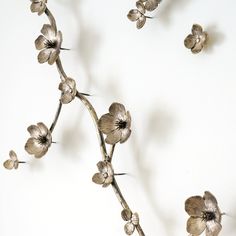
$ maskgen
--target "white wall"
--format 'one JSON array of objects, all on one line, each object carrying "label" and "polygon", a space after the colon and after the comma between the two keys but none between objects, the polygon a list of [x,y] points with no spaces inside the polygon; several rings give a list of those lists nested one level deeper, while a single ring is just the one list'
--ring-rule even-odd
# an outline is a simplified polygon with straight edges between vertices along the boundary
[{"label": "white wall", "polygon": [[[178,236],[187,234],[185,226],[188,217],[184,209],[184,200],[193,195],[202,195],[205,190],[209,190],[217,197],[221,210],[232,216],[223,216],[221,236],[235,236],[236,228],[235,184],[236,178],[235,166],[236,150],[236,53],[235,1],[193,0],[163,0],[156,12],[156,19],[149,21],[142,30],[136,30],[135,24],[129,21],[126,16],[128,11],[135,6],[135,1],[87,0],[48,0],[48,6],[56,16],[58,27],[63,33],[64,39],[63,46],[73,49],[61,53],[63,63],[68,74],[76,80],[79,90],[93,94],[90,100],[97,109],[99,116],[106,112],[112,101],[123,102],[132,115],[132,136],[126,143],[117,147],[114,156],[114,167],[117,172],[129,172],[129,176],[119,177],[118,181],[124,194],[132,209],[138,212],[146,235]],[[29,11],[30,1],[2,1],[0,19],[1,39],[0,43],[1,77],[0,95],[1,121],[0,125],[1,135],[0,155],[2,163],[7,157],[10,149],[14,149],[20,158],[29,162],[15,171],[0,170],[0,232],[1,236],[100,235],[124,235],[123,228],[124,223],[120,216],[121,208],[111,188],[103,189],[91,182],[91,177],[96,170],[96,164],[101,158],[93,124],[87,112],[78,100],[64,107],[53,137],[59,143],[52,146],[47,155],[40,160],[35,160],[24,151],[24,145],[28,137],[26,129],[29,125],[42,121],[49,126],[54,116],[60,94],[58,88],[59,78],[55,67],[38,64],[34,41],[37,37],[43,24],[47,22],[46,16],[39,17]],[[194,55],[183,46],[183,40],[189,34],[193,23],[200,23],[208,32],[211,40],[209,46],[204,52]]]}]

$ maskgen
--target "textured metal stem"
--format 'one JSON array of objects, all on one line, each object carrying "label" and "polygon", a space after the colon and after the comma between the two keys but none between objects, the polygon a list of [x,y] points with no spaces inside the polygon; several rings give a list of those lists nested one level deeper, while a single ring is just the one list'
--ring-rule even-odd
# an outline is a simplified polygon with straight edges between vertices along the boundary
[{"label": "textured metal stem", "polygon": [[55,113],[55,117],[50,127],[50,132],[52,133],[55,127],[59,117],[61,111],[62,105],[61,101],[59,101],[59,103],[56,114]]},{"label": "textured metal stem", "polygon": [[53,15],[47,7],[45,10],[45,14],[46,14],[50,22],[50,23],[54,29],[56,34],[57,32],[57,27],[55,19]]},{"label": "textured metal stem", "polygon": [[[98,138],[103,161],[107,161],[111,163],[112,161],[113,154],[115,149],[115,145],[112,145],[110,152],[108,156],[104,139],[102,132],[99,130],[98,125],[98,117],[96,112],[94,108],[90,102],[84,95],[86,95],[87,94],[79,93],[77,90],[76,96],[82,102],[89,112],[94,123],[96,130]],[[112,186],[116,196],[120,203],[123,209],[127,209],[131,211],[125,199],[122,194],[114,176],[113,183],[112,181]],[[62,81],[66,80],[67,76],[64,70],[59,56],[56,61],[56,65]],[[48,8],[46,8],[45,12],[50,22],[56,33],[57,31],[57,27],[56,22],[54,17]],[[60,102],[53,122],[50,128],[50,130],[52,133],[55,127],[62,108],[62,103]],[[145,235],[139,223],[136,227],[137,233],[138,231],[139,236],[145,236]]]},{"label": "textured metal stem", "polygon": [[98,138],[100,143],[100,147],[104,162],[107,158],[107,152],[103,135],[99,129],[98,126],[98,119],[97,114],[94,108],[87,98],[81,94],[77,91],[76,97],[78,97],[82,102],[88,110],[92,118],[95,125],[95,126],[97,133]]},{"label": "textured metal stem", "polygon": [[124,209],[127,209],[131,211],[131,210],[128,205],[120,190],[120,189],[116,181],[115,176],[112,183],[112,185],[113,189],[117,198],[119,201],[121,205]]},{"label": "textured metal stem", "polygon": [[[124,210],[125,209],[126,209],[132,212],[130,208],[122,194],[120,189],[116,181],[115,176],[112,183],[112,186],[116,196],[120,203]],[[137,233],[138,231],[139,236],[145,236],[145,235],[139,223],[136,227]]]},{"label": "textured metal stem", "polygon": [[117,144],[113,144],[115,145],[112,145],[108,159],[109,162],[112,162],[113,152],[114,154],[115,146]]},{"label": "textured metal stem", "polygon": [[56,61],[56,65],[62,81],[65,81],[67,77],[67,76],[64,70],[59,56],[58,57]]}]

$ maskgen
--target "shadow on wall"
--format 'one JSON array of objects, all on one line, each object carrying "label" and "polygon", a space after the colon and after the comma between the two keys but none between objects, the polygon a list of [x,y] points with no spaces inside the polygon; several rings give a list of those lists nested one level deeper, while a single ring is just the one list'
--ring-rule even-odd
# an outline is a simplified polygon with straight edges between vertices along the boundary
[{"label": "shadow on wall", "polygon": [[225,35],[222,33],[221,33],[216,24],[213,24],[208,26],[203,30],[206,31],[208,34],[207,44],[204,48],[204,51],[209,54],[213,52],[215,48],[215,46],[222,44],[225,39]]},{"label": "shadow on wall", "polygon": [[[81,10],[83,4],[83,0],[58,0],[58,2],[66,6],[66,8],[70,10],[74,16],[76,20],[78,32],[76,32],[78,36],[77,41],[77,45],[75,48],[77,54],[84,70],[85,78],[79,78],[86,80],[85,87],[82,92],[90,93],[91,87],[92,86],[96,85],[95,81],[92,81],[91,73],[94,60],[95,57],[100,44],[100,36],[98,32],[83,19]],[[79,152],[86,142],[86,133],[81,125],[80,125],[84,115],[83,114],[82,110],[80,110],[74,123],[70,125],[65,126],[64,130],[62,130],[63,135],[62,146],[62,150],[66,152],[70,156],[77,157]],[[78,81],[78,79],[75,80]]]},{"label": "shadow on wall", "polygon": [[42,161],[38,160],[37,160],[34,158],[30,160],[26,163],[29,165],[30,171],[35,172],[37,171],[38,172],[43,170],[44,168],[44,163]]},{"label": "shadow on wall", "polygon": [[[170,141],[170,137],[172,129],[173,129],[174,123],[175,122],[173,116],[166,110],[160,108],[157,110],[152,110],[148,117],[148,124],[147,131],[149,138],[150,139],[156,142],[165,144],[166,143]],[[159,107],[161,106],[155,105],[153,106],[155,107]]]},{"label": "shadow on wall", "polygon": [[90,87],[92,80],[91,82],[92,79],[90,75],[91,71],[97,52],[99,49],[101,41],[101,33],[100,35],[93,26],[89,25],[87,21],[83,17],[82,10],[84,0],[58,0],[58,1],[66,6],[72,13],[76,19],[76,23],[78,24],[76,28],[77,29],[78,29],[77,35],[78,34],[76,51],[79,58],[82,63],[83,67],[85,70],[87,82],[87,87],[91,88]]},{"label": "shadow on wall", "polygon": [[[222,216],[222,222],[223,228],[225,235],[230,234],[234,232],[236,232],[236,207],[234,206],[233,206],[230,212],[225,212],[225,215]],[[225,230],[224,227],[225,223],[227,220],[227,227]],[[224,210],[223,211],[224,213]]]},{"label": "shadow on wall", "polygon": [[[148,159],[147,161],[147,148],[150,143],[161,144],[165,144],[169,142],[175,123],[174,116],[159,105],[154,107],[160,107],[149,112],[148,119],[148,123],[152,125],[144,126],[146,135],[144,135],[142,142],[145,142],[146,146],[141,148],[133,132],[131,143],[131,147],[134,159],[136,159],[137,169],[140,176],[139,180],[140,180],[147,197],[149,203],[152,207],[159,222],[166,231],[166,235],[170,236],[174,235],[175,223],[175,218],[165,212],[162,212],[151,185],[151,181],[153,178],[157,179],[157,169],[155,165],[154,167]],[[84,0],[57,0],[60,2],[69,6],[72,12],[75,16],[78,24],[77,28],[79,29],[78,46],[77,52],[79,57],[83,64],[87,78],[87,85],[88,93],[90,87],[95,85],[101,94],[105,94],[107,99],[115,97],[122,101],[122,95],[119,86],[117,73],[109,76],[108,83],[104,84],[97,83],[92,80],[91,74],[94,58],[101,42],[101,36],[90,26],[86,22],[82,17],[82,13],[80,11],[83,1]],[[78,120],[74,125],[67,129],[69,130],[64,130],[64,143],[66,150],[72,150],[77,153],[79,146],[69,139],[77,140],[84,139],[82,127],[79,124],[83,114],[79,111]],[[170,15],[173,10],[173,5],[178,6],[182,9],[177,3],[171,4],[168,0],[170,8],[166,4],[165,16]],[[153,158],[158,158],[157,154],[153,153]],[[182,3],[187,2],[183,0],[179,1],[175,0]],[[72,142],[72,147],[70,146]]]},{"label": "shadow on wall", "polygon": [[147,157],[147,150],[149,146],[152,142],[155,143],[155,146],[166,144],[170,142],[173,134],[176,121],[173,115],[159,104],[152,107],[158,107],[157,111],[154,109],[149,113],[147,121],[148,126],[144,128],[144,134],[141,143],[145,143],[145,145],[141,145],[137,142],[137,138],[133,135],[131,141],[132,139],[132,149],[139,176],[139,179],[142,183],[143,188],[145,192],[150,205],[154,211],[157,218],[160,223],[166,231],[165,235],[169,236],[173,236],[175,233],[176,222],[175,218],[168,212],[164,212],[162,211],[158,202],[152,185],[153,179],[157,182],[158,176],[157,174],[158,170],[158,165],[152,165],[158,162],[158,151],[154,151],[151,155],[151,158],[155,158],[157,160],[152,160]]},{"label": "shadow on wall", "polygon": [[167,25],[169,25],[171,24],[171,20],[173,13],[178,11],[182,12],[185,6],[186,7],[191,1],[189,0],[162,0],[159,6],[158,7],[157,12],[155,16],[161,22]]},{"label": "shadow on wall", "polygon": [[[152,161],[147,160],[147,148],[152,143],[164,145],[171,141],[171,135],[173,134],[175,125],[175,119],[171,113],[171,112],[164,109],[160,104],[152,107],[159,107],[156,111],[156,109],[151,110],[148,116],[148,121],[149,125],[145,127],[144,136],[142,142],[143,144],[145,141],[145,146],[139,144],[134,134],[132,134],[131,147],[137,168],[141,183],[146,194],[149,203],[152,207],[159,222],[166,231],[166,236],[171,236],[175,235],[174,231],[176,226],[174,216],[162,211],[153,190],[151,181],[154,177],[157,181],[157,167],[152,165]],[[59,3],[65,4],[67,8],[70,7],[71,11],[77,19],[78,26],[77,27],[79,31],[78,44],[77,53],[84,67],[87,81],[86,92],[90,93],[89,89],[93,86],[97,87],[100,93],[106,95],[106,99],[115,97],[122,101],[123,96],[122,96],[118,81],[119,81],[117,74],[111,74],[109,77],[109,83],[103,84],[98,83],[92,80],[91,73],[95,56],[101,42],[101,35],[94,29],[83,19],[81,11],[83,0],[58,0]],[[70,156],[76,157],[81,145],[78,145],[77,140],[83,140],[86,138],[85,133],[80,125],[83,114],[81,110],[75,123],[69,127],[65,128],[63,134],[63,140],[64,150],[70,151]],[[178,8],[182,10],[184,4],[188,4],[189,0],[165,0],[165,4],[162,11],[156,14],[162,13],[157,17],[164,21],[162,22],[169,23],[171,14]],[[158,160],[158,153],[156,152],[151,155]]]}]

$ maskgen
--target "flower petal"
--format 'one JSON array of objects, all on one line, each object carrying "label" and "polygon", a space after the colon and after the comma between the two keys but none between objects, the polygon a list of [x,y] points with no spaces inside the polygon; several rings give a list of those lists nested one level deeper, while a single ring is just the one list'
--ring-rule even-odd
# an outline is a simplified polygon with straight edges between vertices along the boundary
[{"label": "flower petal", "polygon": [[[69,102],[75,97],[77,92],[76,87],[76,83],[74,79],[68,78],[66,80],[60,83],[58,88],[62,91],[62,97],[65,96],[67,96],[65,97],[71,100]],[[62,101],[64,104],[63,100]],[[66,103],[68,103],[67,101]]]},{"label": "flower petal", "polygon": [[44,24],[41,30],[41,32],[47,39],[51,39],[55,37],[56,35],[56,33],[53,27],[49,24]]},{"label": "flower petal", "polygon": [[108,175],[108,176],[112,176],[113,178],[114,172],[114,171],[111,163],[109,162],[105,162],[107,163],[106,167],[106,171]]},{"label": "flower petal", "polygon": [[208,191],[205,191],[203,198],[206,206],[207,210],[210,210],[215,211],[217,208],[218,204],[216,199],[215,196]]},{"label": "flower petal", "polygon": [[73,96],[75,96],[77,91],[76,90],[76,85],[75,80],[71,79],[72,78],[67,78],[66,80],[60,83],[58,88],[64,93],[69,93]]},{"label": "flower petal", "polygon": [[113,181],[113,175],[111,176],[107,176],[109,177],[105,178],[105,180],[103,184],[103,187],[106,187],[110,185]]},{"label": "flower petal", "polygon": [[222,227],[220,223],[213,221],[209,221],[207,222],[206,223],[206,236],[218,236],[220,231],[221,231]]},{"label": "flower petal", "polygon": [[200,52],[201,52],[202,48],[203,48],[203,44],[200,42],[201,43],[196,43],[194,47],[191,49],[192,53],[196,54]]},{"label": "flower petal", "polygon": [[130,137],[131,133],[131,130],[126,128],[126,129],[121,130],[121,136],[120,143],[124,143],[126,141],[128,141],[126,140]]},{"label": "flower petal", "polygon": [[128,235],[132,235],[135,229],[135,226],[131,223],[129,222],[125,224],[124,229],[126,234]]},{"label": "flower petal", "polygon": [[33,2],[31,5],[30,10],[31,8],[31,12],[34,12],[32,13],[37,12],[38,12],[38,15],[41,15],[45,10],[46,9],[46,5],[40,2]]},{"label": "flower petal", "polygon": [[148,0],[145,4],[145,8],[147,11],[151,11],[155,10],[158,6],[159,2],[158,0]]},{"label": "flower petal", "polygon": [[14,168],[14,161],[13,161],[9,159],[7,160],[3,163],[3,165],[6,169],[10,170]]},{"label": "flower petal", "polygon": [[120,141],[121,137],[121,130],[117,129],[107,135],[106,140],[105,138],[106,143],[111,144],[111,145],[115,144]]},{"label": "flower petal", "polygon": [[203,198],[200,196],[195,196],[188,198],[185,202],[185,211],[191,216],[198,216],[200,217],[203,210],[205,210],[205,204]]},{"label": "flower petal", "polygon": [[16,161],[14,163],[14,169],[18,169],[19,163],[20,162]]},{"label": "flower petal", "polygon": [[48,149],[48,146],[44,146],[39,144],[37,140],[34,138],[29,138],[26,144],[25,145],[25,149],[29,154],[33,155],[37,158],[41,158],[44,154],[45,155]]},{"label": "flower petal", "polygon": [[137,29],[141,29],[144,25],[146,21],[146,18],[143,14],[137,21],[136,25]]},{"label": "flower petal", "polygon": [[56,40],[58,44],[58,47],[60,50],[61,46],[63,40],[62,33],[63,32],[59,31],[58,30]]},{"label": "flower petal", "polygon": [[52,49],[43,49],[38,55],[38,62],[42,64],[43,63],[47,62],[49,58],[52,51]]},{"label": "flower petal", "polygon": [[204,222],[200,217],[190,217],[187,222],[187,232],[194,235],[199,235],[205,230],[206,226],[205,220]]},{"label": "flower petal", "polygon": [[145,14],[145,8],[143,3],[139,1],[137,3],[136,1],[136,6],[140,12],[141,14]]},{"label": "flower petal", "polygon": [[41,151],[37,153],[34,154],[35,158],[40,158],[44,156],[47,152],[48,151],[48,147],[43,146]]},{"label": "flower petal", "polygon": [[60,99],[61,103],[66,104],[70,103],[73,99],[73,96],[69,93],[65,93],[64,95],[63,93]]},{"label": "flower petal", "polygon": [[39,129],[42,136],[46,136],[49,132],[49,131],[47,127],[43,122],[39,122],[38,124],[37,122],[37,125]]},{"label": "flower petal", "polygon": [[99,129],[102,133],[107,134],[111,133],[115,128],[116,130],[115,123],[115,119],[113,115],[112,117],[112,115],[108,113],[104,115],[99,119],[98,124]]},{"label": "flower petal", "polygon": [[138,213],[133,213],[132,215],[132,219],[131,220],[132,222],[136,227],[139,223],[139,217]]},{"label": "flower petal", "polygon": [[97,164],[97,169],[98,167],[99,172],[103,173],[107,171],[107,163],[103,161],[99,161]]},{"label": "flower petal", "polygon": [[11,159],[13,162],[17,162],[18,160],[16,153],[12,150],[9,152],[9,155]]},{"label": "flower petal", "polygon": [[26,143],[25,146],[25,150],[30,154],[34,154],[35,153],[35,149],[34,145],[35,147],[35,142],[36,142],[35,138],[29,138]]},{"label": "flower petal", "polygon": [[74,89],[76,87],[76,83],[74,79],[68,77],[66,81],[67,85],[72,89]]},{"label": "flower petal", "polygon": [[40,35],[35,41],[35,46],[37,50],[41,50],[45,48],[45,43],[47,39],[42,35]]},{"label": "flower petal", "polygon": [[129,111],[127,111],[126,114],[126,118],[125,119],[127,123],[126,127],[129,128],[131,127],[131,116]]},{"label": "flower petal", "polygon": [[92,180],[94,183],[102,185],[100,184],[103,184],[105,180],[104,176],[100,173],[97,173],[93,175]]},{"label": "flower petal", "polygon": [[117,116],[119,114],[125,114],[126,112],[125,108],[123,104],[117,103],[115,102],[114,104],[113,102],[109,108],[109,113],[112,115]]},{"label": "flower petal", "polygon": [[35,13],[33,12],[38,12],[40,9],[41,8],[40,3],[37,3],[33,2],[30,7],[31,11],[31,12]]},{"label": "flower petal", "polygon": [[56,61],[60,53],[60,50],[58,50],[52,49],[51,53],[48,60],[48,64],[51,65]]},{"label": "flower petal", "polygon": [[141,15],[141,14],[137,9],[133,9],[131,10],[130,10],[127,16],[129,20],[133,21],[137,21]]},{"label": "flower petal", "polygon": [[204,32],[200,35],[199,35],[201,43],[204,45],[206,44],[208,36],[207,32]]},{"label": "flower petal", "polygon": [[65,82],[60,82],[60,85],[59,83],[58,89],[62,91],[63,92],[67,91],[68,89],[68,84]]},{"label": "flower petal", "polygon": [[192,27],[192,34],[195,35],[201,34],[202,32],[203,31],[201,26],[197,24],[194,24]]},{"label": "flower petal", "polygon": [[191,34],[190,34],[185,38],[184,43],[185,47],[189,49],[191,49],[195,46],[196,42],[196,40],[195,36],[194,36]]},{"label": "flower petal", "polygon": [[27,128],[27,129],[31,136],[37,138],[41,133],[39,127],[35,125],[32,125]]},{"label": "flower petal", "polygon": [[124,221],[129,221],[130,220],[132,216],[132,212],[130,210],[126,209],[124,209],[123,211],[122,209],[121,216]]}]

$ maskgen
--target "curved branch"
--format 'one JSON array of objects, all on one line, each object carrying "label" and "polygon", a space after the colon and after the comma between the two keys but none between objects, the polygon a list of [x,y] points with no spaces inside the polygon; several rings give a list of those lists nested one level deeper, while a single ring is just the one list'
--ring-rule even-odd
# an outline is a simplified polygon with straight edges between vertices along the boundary
[{"label": "curved branch", "polygon": [[85,106],[89,112],[92,118],[95,125],[95,126],[97,133],[98,138],[100,142],[100,147],[104,162],[108,157],[105,143],[103,135],[99,129],[98,126],[98,119],[97,114],[94,108],[87,98],[77,91],[76,97],[80,99]]},{"label": "curved branch", "polygon": [[116,144],[113,144],[111,147],[110,153],[108,159],[109,162],[112,162],[112,159],[115,148]]},{"label": "curved branch", "polygon": [[54,29],[56,33],[57,31],[57,27],[55,19],[53,15],[47,7],[45,10],[45,14],[46,14],[50,22],[50,23]]},{"label": "curved branch", "polygon": [[[96,112],[94,108],[90,102],[83,94],[78,91],[76,93],[76,97],[81,100],[81,101],[87,109],[89,112],[94,123],[96,130],[100,146],[101,153],[102,155],[103,161],[107,161],[111,163],[112,161],[113,154],[115,149],[115,145],[112,145],[110,152],[108,156],[104,139],[103,134],[99,129],[98,124],[98,117]],[[111,184],[116,196],[120,203],[123,209],[126,209],[132,212],[122,194],[114,176],[113,178],[113,182]],[[66,80],[67,76],[64,70],[59,56],[56,61],[56,65],[61,78],[61,80]],[[57,27],[56,22],[54,17],[48,8],[46,8],[45,12],[50,22],[56,33],[57,31]],[[61,111],[62,105],[61,101],[60,100],[59,104],[54,120],[50,128],[50,130],[52,133],[54,129]],[[135,226],[139,236],[145,236],[145,235],[140,225],[141,224],[139,224]]]},{"label": "curved branch", "polygon": [[57,111],[55,115],[54,121],[52,123],[50,127],[50,132],[52,133],[55,127],[59,117],[61,111],[62,105],[61,101],[59,101],[59,103]]},{"label": "curved branch", "polygon": [[[113,179],[112,186],[116,196],[120,203],[123,208],[128,210],[132,212],[125,199],[123,196],[117,183],[115,177]],[[137,226],[136,224],[136,229],[139,234],[139,236],[145,236],[145,235],[139,223]]]},{"label": "curved branch", "polygon": [[56,65],[62,81],[65,81],[67,77],[67,76],[64,70],[59,56],[58,57],[56,61]]}]

